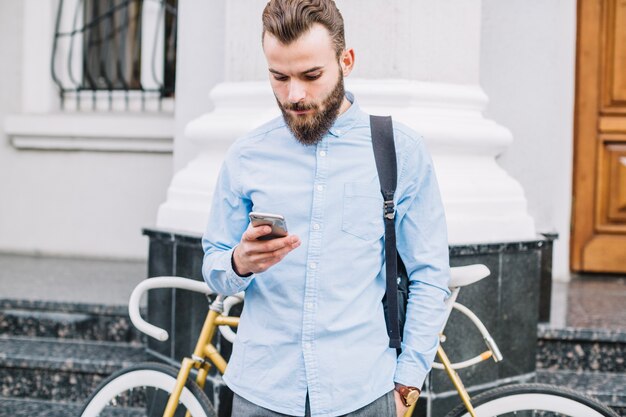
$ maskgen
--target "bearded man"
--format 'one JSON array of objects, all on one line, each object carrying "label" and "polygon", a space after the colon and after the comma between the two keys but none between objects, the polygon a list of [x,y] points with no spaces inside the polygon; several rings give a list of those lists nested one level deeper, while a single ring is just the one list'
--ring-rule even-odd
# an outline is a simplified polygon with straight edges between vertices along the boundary
[{"label": "bearded man", "polygon": [[[385,291],[383,203],[372,147],[369,116],[360,109],[353,94],[345,91],[343,80],[354,69],[355,51],[345,47],[343,18],[332,0],[270,0],[263,13],[262,47],[268,64],[269,80],[282,115],[235,141],[227,154],[217,184],[203,246],[205,253],[202,273],[211,290],[227,295],[245,291],[245,302],[232,354],[223,380],[234,393],[233,417],[262,416],[402,416],[417,396],[432,363],[438,344],[438,334],[444,319],[449,273],[446,223],[433,167],[421,136],[399,123],[393,123],[398,165],[398,184],[395,196],[397,247],[409,274],[410,289],[401,355],[389,346],[382,301]],[[253,211],[284,215],[291,234],[270,240],[257,239],[272,232],[270,226],[250,226],[249,213]]]}]

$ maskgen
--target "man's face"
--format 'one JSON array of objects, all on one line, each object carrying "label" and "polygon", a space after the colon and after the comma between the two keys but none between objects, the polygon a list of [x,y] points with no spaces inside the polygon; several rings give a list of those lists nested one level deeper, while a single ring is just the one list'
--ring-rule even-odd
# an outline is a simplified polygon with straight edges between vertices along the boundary
[{"label": "man's face", "polygon": [[311,29],[289,45],[284,45],[273,36],[267,33],[264,35],[263,46],[270,73],[270,81],[274,94],[288,126],[298,141],[306,145],[312,145],[318,143],[334,123],[344,100],[343,76],[345,71],[345,66],[339,63],[329,34],[326,28],[316,23]]}]

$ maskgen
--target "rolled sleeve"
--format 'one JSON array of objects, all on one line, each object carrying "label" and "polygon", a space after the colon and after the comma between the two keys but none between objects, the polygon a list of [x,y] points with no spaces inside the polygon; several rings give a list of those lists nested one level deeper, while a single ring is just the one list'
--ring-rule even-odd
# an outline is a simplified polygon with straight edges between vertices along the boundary
[{"label": "rolled sleeve", "polygon": [[240,276],[233,269],[231,261],[234,249],[234,248],[209,255],[205,255],[205,260],[203,264],[203,276],[209,287],[214,291],[220,294],[227,295],[231,295],[245,290],[253,279],[255,278],[255,274],[247,276]]},{"label": "rolled sleeve", "polygon": [[249,223],[250,202],[241,193],[238,179],[242,169],[239,163],[238,148],[235,146],[229,150],[220,172],[213,197],[211,210],[206,230],[202,239],[204,254],[202,269],[204,280],[213,291],[225,295],[231,295],[245,290],[256,275],[241,277],[234,271],[231,261],[234,249],[239,242]]},{"label": "rolled sleeve", "polygon": [[[402,345],[402,352],[398,359],[394,378],[394,382],[409,386],[421,387],[433,363],[439,343],[439,334],[441,325],[445,316],[445,308],[444,301],[447,294],[440,289],[423,283],[411,284],[413,293],[410,297],[410,304],[407,310],[407,320]],[[417,307],[420,305],[431,306],[423,308]],[[409,320],[408,314],[415,318]]]},{"label": "rolled sleeve", "polygon": [[402,353],[398,358],[394,382],[409,386],[421,387],[432,366],[439,342],[439,336],[446,317],[445,299],[450,295],[448,287],[450,273],[449,264],[449,251],[445,215],[432,162],[421,140],[417,140],[411,152],[406,152],[399,184],[402,188],[400,195],[405,197],[398,202],[398,219],[396,226],[398,251],[406,267],[409,277],[409,296],[402,345]]}]

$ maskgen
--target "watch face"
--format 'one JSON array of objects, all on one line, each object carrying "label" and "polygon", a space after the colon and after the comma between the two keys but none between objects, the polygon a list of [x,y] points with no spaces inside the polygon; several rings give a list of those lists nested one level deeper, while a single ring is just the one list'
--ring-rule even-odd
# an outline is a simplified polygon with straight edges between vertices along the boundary
[{"label": "watch face", "polygon": [[407,403],[409,406],[415,403],[419,397],[420,394],[418,390],[411,390],[406,396],[405,398]]}]

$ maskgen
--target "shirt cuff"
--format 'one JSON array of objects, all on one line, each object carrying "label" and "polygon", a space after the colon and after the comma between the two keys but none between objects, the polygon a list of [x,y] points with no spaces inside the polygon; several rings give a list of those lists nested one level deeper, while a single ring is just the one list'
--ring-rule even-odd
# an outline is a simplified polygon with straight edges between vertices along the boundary
[{"label": "shirt cuff", "polygon": [[256,274],[251,273],[247,275],[243,276],[238,275],[234,268],[232,258],[233,258],[234,248],[223,254],[225,255],[222,259],[222,270],[225,271],[227,281],[231,284],[230,287],[236,289],[235,292],[243,291],[248,287],[250,283],[256,276]]},{"label": "shirt cuff", "polygon": [[417,388],[421,391],[428,371],[424,370],[419,367],[410,365],[405,363],[398,362],[395,373],[394,378],[394,383]]},{"label": "shirt cuff", "polygon": [[243,275],[242,275],[237,271],[234,260],[234,247],[233,249],[230,256],[231,262],[231,267],[234,273],[238,276],[242,278],[246,278],[251,276],[254,274],[251,272],[247,274]]}]

